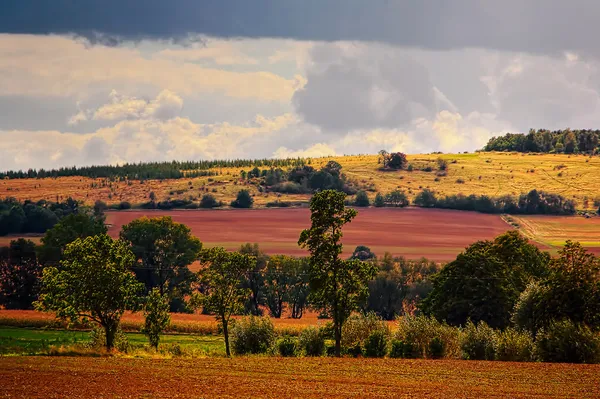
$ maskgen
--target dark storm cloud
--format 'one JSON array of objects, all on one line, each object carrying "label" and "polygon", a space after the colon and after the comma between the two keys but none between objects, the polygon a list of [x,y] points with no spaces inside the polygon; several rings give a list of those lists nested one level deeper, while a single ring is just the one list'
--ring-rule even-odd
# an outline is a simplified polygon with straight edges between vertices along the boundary
[{"label": "dark storm cloud", "polygon": [[93,0],[85,1],[63,0],[44,1],[38,0],[3,0],[0,4],[0,32],[8,33],[57,34],[74,33],[102,43],[115,44],[120,40],[138,40],[144,38],[184,40],[191,34],[202,34],[220,37],[274,37],[307,40],[363,40],[436,49],[473,47],[542,53],[553,53],[568,50],[597,54],[596,22],[600,16],[600,2],[589,0],[515,0],[493,1],[471,0],[421,0],[417,1],[387,0],[172,0]]}]

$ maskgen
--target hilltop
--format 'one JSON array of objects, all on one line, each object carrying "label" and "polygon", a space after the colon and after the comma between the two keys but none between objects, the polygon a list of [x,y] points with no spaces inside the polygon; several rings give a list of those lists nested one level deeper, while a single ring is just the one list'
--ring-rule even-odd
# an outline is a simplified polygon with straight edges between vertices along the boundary
[{"label": "hilltop", "polygon": [[[372,200],[378,192],[384,194],[396,189],[404,190],[411,200],[422,189],[427,188],[442,196],[462,193],[493,196],[510,195],[517,196],[535,188],[574,200],[578,209],[587,210],[598,209],[600,197],[600,158],[581,155],[487,152],[465,154],[424,154],[408,155],[408,161],[413,170],[382,171],[377,155],[365,155],[306,159],[306,163],[318,170],[333,159],[342,166],[342,172],[356,188],[365,190]],[[240,179],[241,173],[251,171],[251,167],[215,167],[209,169],[211,176],[200,176],[175,179],[161,179],[133,180],[113,178],[93,178],[76,176],[52,178],[5,179],[0,182],[0,197],[14,197],[20,200],[62,200],[71,197],[91,205],[98,199],[110,205],[125,201],[135,206],[148,201],[150,193],[154,193],[156,200],[181,199],[196,201],[208,192],[227,205],[242,187],[254,195],[255,207],[264,207],[267,203],[276,201],[307,202],[311,194],[289,194],[266,192],[257,185],[256,179]],[[446,160],[448,169],[442,172],[438,171],[438,159]]]}]

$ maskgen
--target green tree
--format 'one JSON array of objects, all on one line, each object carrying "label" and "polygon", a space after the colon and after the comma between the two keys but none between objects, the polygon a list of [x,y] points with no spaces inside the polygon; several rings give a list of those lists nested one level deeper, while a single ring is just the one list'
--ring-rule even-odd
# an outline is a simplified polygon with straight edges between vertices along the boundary
[{"label": "green tree", "polygon": [[236,200],[232,201],[231,206],[235,208],[251,208],[253,204],[254,200],[247,189],[243,189],[239,191],[237,195]]},{"label": "green tree", "polygon": [[29,240],[19,238],[19,239],[11,241],[9,247],[0,248],[0,305],[7,309],[32,309],[33,303],[37,298],[39,289],[39,280],[43,269],[37,260],[35,243]]},{"label": "green tree", "polygon": [[292,277],[290,273],[291,269],[290,264],[296,260],[291,257],[283,255],[269,257],[264,274],[264,289],[266,306],[268,306],[271,317],[280,318],[284,310],[284,304],[289,290]]},{"label": "green tree", "polygon": [[375,253],[373,253],[369,247],[361,245],[360,245],[356,247],[351,256],[350,259],[357,259],[363,261],[372,260],[376,259],[376,257]]},{"label": "green tree", "polygon": [[212,208],[219,207],[220,205],[213,195],[209,194],[204,194],[202,198],[201,197],[200,206],[202,208]]},{"label": "green tree", "polygon": [[246,312],[259,317],[263,313],[260,307],[264,301],[264,278],[263,274],[269,258],[263,251],[261,251],[257,243],[246,243],[241,246],[239,252],[242,254],[251,256],[256,260],[253,268],[247,272],[243,283],[246,288],[250,289],[250,295],[245,305]]},{"label": "green tree", "polygon": [[229,324],[231,316],[242,312],[250,290],[243,286],[243,281],[248,272],[254,267],[255,259],[251,256],[233,252],[228,252],[223,248],[217,248],[206,249],[201,252],[200,259],[202,266],[199,275],[201,293],[194,302],[202,305],[205,311],[213,314],[221,325],[223,332],[227,356],[231,356],[229,340]]},{"label": "green tree", "polygon": [[59,319],[69,319],[75,323],[82,319],[90,320],[104,328],[106,339],[106,348],[109,352],[113,347],[115,334],[119,326],[121,317],[126,310],[137,311],[139,306],[139,295],[143,287],[129,270],[136,260],[127,245],[120,241],[115,241],[107,235],[103,234],[75,240],[66,247],[60,268],[48,267],[44,269],[41,281],[42,288],[37,307],[42,310],[55,312]]},{"label": "green tree", "polygon": [[143,311],[145,319],[144,327],[143,327],[142,332],[147,335],[151,346],[158,350],[161,333],[170,325],[169,302],[168,297],[161,294],[157,288],[153,288],[145,299]]},{"label": "green tree", "polygon": [[104,223],[104,216],[99,216],[89,215],[83,212],[71,214],[60,220],[54,227],[47,231],[45,235],[41,240],[41,245],[39,248],[39,259],[42,264],[47,265],[58,265],[67,246],[69,244],[79,238],[85,238],[91,236],[106,234],[107,228]]},{"label": "green tree", "polygon": [[385,196],[385,204],[394,207],[405,207],[409,205],[409,200],[404,191],[396,190],[395,190]]},{"label": "green tree", "polygon": [[334,190],[326,190],[317,193],[312,197],[310,205],[311,213],[311,228],[303,231],[299,239],[299,245],[310,250],[310,267],[309,274],[311,303],[316,307],[331,315],[333,319],[336,357],[341,355],[341,340],[342,326],[351,313],[368,294],[367,284],[375,276],[376,268],[372,263],[355,260],[344,260],[340,258],[342,251],[342,227],[356,216],[357,212],[352,209],[346,209],[344,204],[345,194]]},{"label": "green tree", "polygon": [[387,163],[387,167],[389,168],[398,170],[403,169],[406,167],[408,162],[405,154],[400,152],[395,152],[397,153],[393,153],[389,154],[388,162]]},{"label": "green tree", "polygon": [[385,200],[384,196],[380,193],[377,193],[374,202],[374,206],[377,207],[384,207],[385,205]]},{"label": "green tree", "polygon": [[202,244],[196,237],[192,236],[191,231],[186,225],[172,221],[172,217],[165,217],[150,218],[144,217],[137,219],[122,227],[119,237],[129,245],[136,258],[137,262],[133,269],[138,279],[144,283],[148,292],[155,287],[159,288],[161,294],[167,293],[172,300],[175,289],[181,296],[189,292],[189,285],[194,276],[187,267],[196,260],[202,248]]},{"label": "green tree", "polygon": [[378,163],[382,164],[382,168],[384,169],[387,167],[387,163],[389,158],[389,153],[385,150],[380,150],[378,153],[379,157],[378,158]]},{"label": "green tree", "polygon": [[368,195],[365,191],[361,190],[356,193],[355,201],[355,205],[361,207],[367,207],[370,205],[370,201]]}]

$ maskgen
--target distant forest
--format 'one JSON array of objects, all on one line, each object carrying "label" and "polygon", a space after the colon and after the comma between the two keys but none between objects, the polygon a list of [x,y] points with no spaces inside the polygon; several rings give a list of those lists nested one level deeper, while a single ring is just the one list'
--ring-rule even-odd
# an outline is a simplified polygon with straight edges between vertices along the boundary
[{"label": "distant forest", "polygon": [[296,167],[305,165],[306,160],[302,158],[289,158],[285,159],[264,159],[252,160],[248,159],[201,161],[183,161],[136,163],[128,163],[121,165],[90,166],[80,167],[65,167],[51,170],[39,169],[0,172],[0,179],[8,178],[12,179],[81,176],[92,178],[124,178],[140,180],[149,179],[174,179],[217,175],[217,172],[209,169],[233,167],[239,168],[244,167]]},{"label": "distant forest", "polygon": [[507,151],[574,154],[578,153],[589,154],[597,154],[600,150],[599,146],[600,136],[600,130],[569,130],[571,129],[551,131],[543,129],[537,130],[531,129],[528,134],[520,133],[516,134],[512,133],[508,133],[504,136],[494,137],[489,140],[483,151]]}]

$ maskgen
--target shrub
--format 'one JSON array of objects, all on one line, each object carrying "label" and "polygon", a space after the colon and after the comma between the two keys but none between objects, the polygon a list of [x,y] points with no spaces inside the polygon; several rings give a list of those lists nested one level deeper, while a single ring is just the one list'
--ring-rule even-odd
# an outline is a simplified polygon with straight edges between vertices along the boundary
[{"label": "shrub", "polygon": [[130,203],[126,201],[123,201],[119,203],[119,208],[120,210],[124,210],[131,209],[131,207],[132,207]]},{"label": "shrub", "polygon": [[368,336],[364,343],[364,352],[365,357],[384,357],[387,352],[387,348],[388,334],[383,330],[375,330]]},{"label": "shrub", "polygon": [[254,200],[248,191],[248,190],[243,189],[238,192],[236,200],[232,201],[231,206],[235,208],[251,208],[253,204]]},{"label": "shrub", "polygon": [[145,321],[142,332],[148,336],[149,342],[153,348],[157,349],[160,341],[160,336],[170,323],[169,304],[168,296],[160,294],[159,288],[154,288],[149,293],[146,299],[143,310]]},{"label": "shrub", "polygon": [[441,357],[450,358],[458,358],[460,354],[460,329],[438,322],[435,318],[422,316],[405,316],[400,320],[394,337],[396,341],[402,342],[402,357],[413,358],[437,358]]},{"label": "shrub", "polygon": [[396,190],[395,190],[390,193],[386,195],[385,200],[386,205],[387,205],[395,207],[405,207],[409,205],[409,200],[404,191]]},{"label": "shrub", "polygon": [[448,162],[445,160],[441,158],[438,158],[437,160],[438,170],[441,171],[446,171],[448,168]]},{"label": "shrub", "polygon": [[299,340],[299,348],[303,351],[306,356],[322,356],[325,350],[325,341],[324,336],[322,331],[315,327],[311,326],[306,328],[300,333]]},{"label": "shrub", "polygon": [[459,177],[456,181],[457,184],[463,184],[465,183],[464,179],[460,178]]},{"label": "shrub", "polygon": [[214,196],[210,194],[204,194],[202,198],[201,199],[199,207],[207,209],[208,208],[212,208],[219,207],[220,203],[216,200]]},{"label": "shrub", "polygon": [[276,344],[277,350],[280,356],[285,357],[290,357],[295,356],[297,344],[295,339],[289,336],[286,336],[279,339]]},{"label": "shrub", "polygon": [[377,207],[384,207],[385,205],[385,200],[382,194],[381,193],[377,193],[377,194],[374,201],[374,206]]},{"label": "shrub", "polygon": [[413,358],[416,351],[411,343],[396,339],[391,340],[391,346],[389,354],[390,358]]},{"label": "shrub", "polygon": [[414,168],[412,164],[409,164],[407,168],[408,173],[409,172],[412,172]]},{"label": "shrub", "polygon": [[495,356],[495,343],[494,330],[484,322],[481,322],[476,325],[469,321],[464,329],[461,341],[462,357],[468,360],[494,360]]},{"label": "shrub", "polygon": [[248,316],[236,321],[231,331],[232,348],[235,354],[253,354],[266,353],[273,345],[275,336],[274,327],[271,321],[268,317],[264,317]]},{"label": "shrub", "polygon": [[519,329],[535,335],[539,329],[543,326],[545,318],[545,312],[543,306],[543,299],[547,296],[548,288],[536,282],[531,282],[521,294],[514,307],[511,319],[512,323]]},{"label": "shrub", "polygon": [[435,195],[431,190],[427,189],[423,189],[420,193],[417,194],[413,202],[414,205],[421,207],[432,207],[436,206],[437,202]]},{"label": "shrub", "polygon": [[366,314],[353,314],[347,319],[342,328],[342,346],[348,349],[354,348],[358,345],[363,348],[364,343],[371,334],[376,331],[382,331],[386,336],[390,336],[390,332],[386,322],[384,321],[373,312],[370,312]]},{"label": "shrub", "polygon": [[521,332],[512,328],[507,328],[506,330],[497,332],[495,336],[496,359],[503,361],[513,361],[524,362],[532,360],[534,344],[531,336],[529,333]]},{"label": "shrub", "polygon": [[587,326],[580,324],[576,324],[568,320],[556,322],[552,322],[548,328],[541,331],[536,338],[535,349],[536,357],[540,360],[546,362],[589,363],[596,363],[600,361],[600,338],[591,330]]},{"label": "shrub", "polygon": [[367,207],[370,205],[370,201],[368,196],[366,192],[362,190],[361,190],[357,192],[355,199],[355,205],[361,207]]},{"label": "shrub", "polygon": [[[106,340],[105,329],[96,325],[90,332],[90,338],[87,346],[93,349],[98,350],[106,348]],[[123,353],[127,353],[131,348],[127,338],[120,326],[116,331],[113,344],[115,349]]]}]

